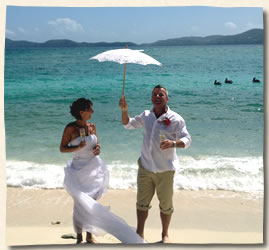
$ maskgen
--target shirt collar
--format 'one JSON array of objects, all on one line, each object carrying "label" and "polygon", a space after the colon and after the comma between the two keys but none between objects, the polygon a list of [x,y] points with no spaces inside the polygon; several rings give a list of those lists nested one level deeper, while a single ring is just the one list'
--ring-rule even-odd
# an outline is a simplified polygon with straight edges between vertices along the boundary
[{"label": "shirt collar", "polygon": [[[171,111],[168,105],[167,106],[167,111],[158,118],[155,120],[160,120],[164,117],[168,116],[168,115],[170,112]],[[153,110],[154,110],[154,107],[152,107],[150,111],[155,117],[155,114]]]}]

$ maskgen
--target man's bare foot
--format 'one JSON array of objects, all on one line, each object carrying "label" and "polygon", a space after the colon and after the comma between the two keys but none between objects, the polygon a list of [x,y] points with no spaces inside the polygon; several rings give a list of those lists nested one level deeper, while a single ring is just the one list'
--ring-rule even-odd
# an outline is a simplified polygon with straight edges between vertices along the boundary
[{"label": "man's bare foot", "polygon": [[171,243],[171,241],[170,241],[168,236],[163,236],[162,241],[162,243]]},{"label": "man's bare foot", "polygon": [[79,233],[77,235],[77,240],[76,244],[80,244],[82,241],[83,240],[82,235],[83,234]]}]

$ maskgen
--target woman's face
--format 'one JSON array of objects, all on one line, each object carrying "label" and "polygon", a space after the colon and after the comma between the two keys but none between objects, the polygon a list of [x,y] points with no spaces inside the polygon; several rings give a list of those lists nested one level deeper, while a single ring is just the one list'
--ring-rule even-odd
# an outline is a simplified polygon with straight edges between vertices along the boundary
[{"label": "woman's face", "polygon": [[80,111],[80,115],[82,120],[86,121],[91,119],[91,115],[95,112],[94,111],[92,108],[92,104],[88,110]]}]

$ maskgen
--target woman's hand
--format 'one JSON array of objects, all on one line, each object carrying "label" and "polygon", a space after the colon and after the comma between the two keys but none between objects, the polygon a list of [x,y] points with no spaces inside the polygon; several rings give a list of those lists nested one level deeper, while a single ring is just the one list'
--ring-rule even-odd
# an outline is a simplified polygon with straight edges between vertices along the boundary
[{"label": "woman's hand", "polygon": [[73,126],[69,126],[67,125],[64,130],[60,146],[60,152],[65,153],[71,153],[77,151],[81,149],[85,146],[86,146],[86,142],[84,141],[83,141],[78,145],[74,146],[70,146],[69,143],[74,139],[74,135],[76,137],[78,132],[77,131],[77,127]]},{"label": "woman's hand", "polygon": [[96,144],[96,145],[93,149],[93,154],[97,156],[98,155],[100,154],[100,144]]},{"label": "woman's hand", "polygon": [[89,123],[87,124],[88,128],[88,133],[89,135],[94,134],[97,136],[96,129],[96,127],[94,123]]}]

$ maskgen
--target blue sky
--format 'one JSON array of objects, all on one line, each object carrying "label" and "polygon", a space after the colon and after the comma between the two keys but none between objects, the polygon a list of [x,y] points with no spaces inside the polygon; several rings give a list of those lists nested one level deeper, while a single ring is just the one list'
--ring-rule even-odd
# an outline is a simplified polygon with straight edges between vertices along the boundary
[{"label": "blue sky", "polygon": [[7,6],[6,21],[6,37],[15,40],[25,40],[37,42],[43,42],[53,39],[68,39],[79,42],[116,42],[114,41],[141,43],[154,42],[158,40],[188,36],[229,35],[237,34],[253,28],[263,28],[263,9],[256,7],[242,7],[234,8],[194,6],[190,7],[82,7],[23,7]]}]

